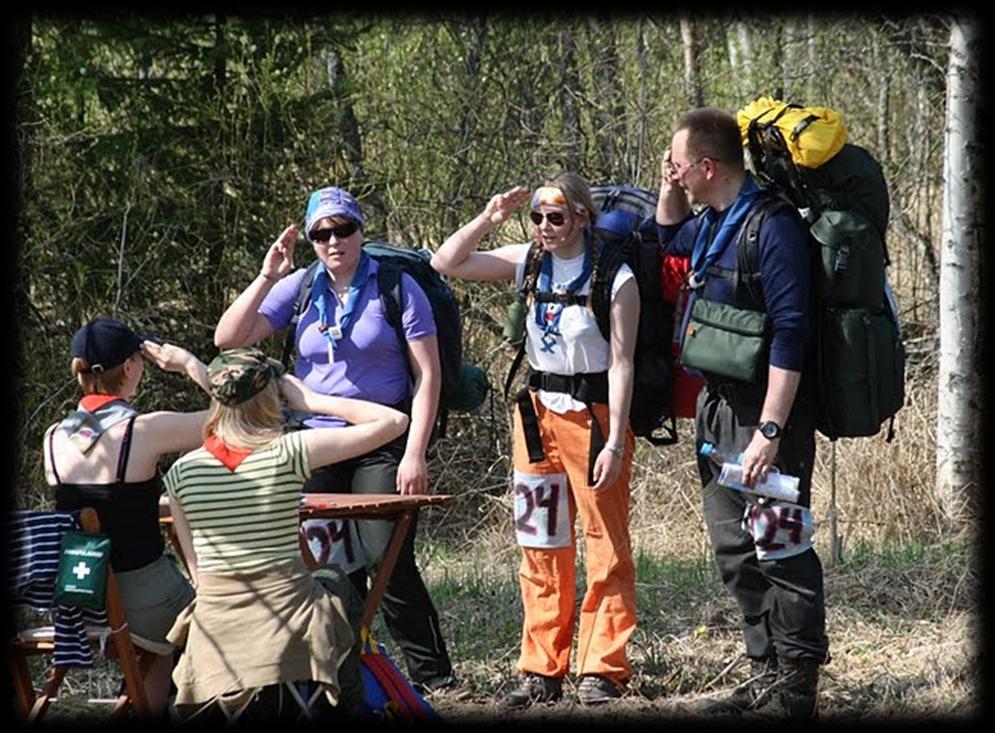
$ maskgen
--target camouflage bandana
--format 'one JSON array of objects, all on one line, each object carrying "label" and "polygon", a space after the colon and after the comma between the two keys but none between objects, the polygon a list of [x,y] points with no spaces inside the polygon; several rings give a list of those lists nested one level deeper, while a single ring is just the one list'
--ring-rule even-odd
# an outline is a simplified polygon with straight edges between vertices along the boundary
[{"label": "camouflage bandana", "polygon": [[207,368],[207,374],[211,396],[226,406],[232,406],[242,403],[256,395],[266,387],[272,378],[281,376],[284,372],[284,366],[278,361],[268,357],[258,349],[250,347],[225,350],[213,359]]}]

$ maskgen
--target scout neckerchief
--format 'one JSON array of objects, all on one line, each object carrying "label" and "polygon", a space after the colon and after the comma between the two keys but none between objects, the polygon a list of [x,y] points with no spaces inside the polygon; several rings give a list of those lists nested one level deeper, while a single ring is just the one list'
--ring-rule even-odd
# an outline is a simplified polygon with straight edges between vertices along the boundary
[{"label": "scout neckerchief", "polygon": [[229,471],[234,472],[238,465],[253,451],[232,448],[228,446],[215,435],[213,434],[207,438],[203,444],[203,448],[209,452],[223,464]]},{"label": "scout neckerchief", "polygon": [[[555,342],[555,336],[559,335],[558,327],[565,303],[541,303],[537,301],[535,307],[535,321],[543,333],[541,340],[543,352],[552,353]],[[582,287],[593,272],[593,247],[585,234],[585,241],[584,260],[581,273],[571,282],[557,292],[563,294],[572,294]],[[539,275],[536,287],[537,292],[551,292],[553,264],[551,252],[545,252],[542,256]]]},{"label": "scout neckerchief", "polygon": [[[691,270],[688,281],[689,293],[684,307],[680,335],[682,345],[691,311],[695,301],[701,292],[707,276],[707,270],[719,259],[738,231],[752,207],[761,189],[751,174],[747,174],[743,184],[736,198],[728,209],[723,212],[718,212],[709,206],[704,215],[695,240],[691,257]],[[717,230],[714,228],[721,217]]]},{"label": "scout neckerchief", "polygon": [[710,207],[705,213],[694,244],[691,259],[692,275],[688,284],[694,289],[698,289],[703,285],[707,275],[707,269],[717,261],[732,240],[752,206],[757,195],[761,190],[752,176],[748,174],[736,198],[724,214],[716,232],[712,231],[722,213]]},{"label": "scout neckerchief", "polygon": [[318,267],[312,282],[312,292],[317,294],[314,302],[319,314],[319,330],[326,339],[329,363],[334,362],[334,351],[337,341],[343,338],[348,332],[354,311],[360,299],[359,296],[365,284],[369,265],[369,256],[361,250],[359,262],[350,284],[348,300],[339,318],[338,323],[334,322],[329,311],[328,282],[328,273],[324,266]]},{"label": "scout neckerchief", "polygon": [[83,397],[76,410],[61,422],[60,428],[66,432],[70,440],[82,454],[86,454],[106,431],[113,425],[139,413],[119,395],[101,394],[91,394]]}]

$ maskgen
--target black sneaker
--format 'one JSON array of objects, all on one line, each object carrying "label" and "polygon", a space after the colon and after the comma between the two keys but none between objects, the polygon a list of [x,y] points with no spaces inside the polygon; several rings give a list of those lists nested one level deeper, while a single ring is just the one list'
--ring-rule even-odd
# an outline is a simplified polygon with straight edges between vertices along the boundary
[{"label": "black sneaker", "polygon": [[412,683],[416,690],[426,698],[438,698],[443,697],[454,700],[465,700],[470,698],[470,692],[462,686],[453,674],[449,674],[424,681]]},{"label": "black sneaker", "polygon": [[598,705],[618,699],[622,696],[622,688],[609,678],[595,674],[588,674],[581,677],[577,689],[577,696],[580,703],[584,705]]},{"label": "black sneaker", "polygon": [[499,707],[505,710],[520,710],[525,709],[536,703],[555,703],[562,699],[562,678],[545,676],[534,673],[526,673],[520,686],[507,695],[498,703]]}]

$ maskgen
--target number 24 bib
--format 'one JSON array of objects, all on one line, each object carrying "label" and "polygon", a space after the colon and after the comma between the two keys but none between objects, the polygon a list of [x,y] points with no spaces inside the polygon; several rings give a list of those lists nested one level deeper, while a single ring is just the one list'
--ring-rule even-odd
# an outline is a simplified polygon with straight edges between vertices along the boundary
[{"label": "number 24 bib", "polygon": [[524,547],[541,548],[557,548],[570,546],[573,541],[569,507],[569,489],[566,473],[534,475],[514,471],[514,518],[518,544]]}]

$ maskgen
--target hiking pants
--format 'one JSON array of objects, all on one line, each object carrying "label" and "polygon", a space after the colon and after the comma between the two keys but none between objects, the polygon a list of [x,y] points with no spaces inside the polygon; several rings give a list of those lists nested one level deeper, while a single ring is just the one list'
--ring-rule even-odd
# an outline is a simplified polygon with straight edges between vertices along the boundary
[{"label": "hiking pants", "polygon": [[[741,524],[748,505],[758,505],[753,498],[741,492],[717,485],[719,466],[698,454],[698,466],[703,488],[703,508],[717,567],[724,582],[743,612],[746,653],[751,658],[817,659],[822,663],[828,656],[828,639],[825,633],[825,615],[822,566],[813,547],[785,558],[758,560],[753,536]],[[712,442],[722,451],[741,452],[749,445],[759,420],[762,396],[747,388],[721,388],[711,384],[698,394],[696,451],[705,442]],[[800,477],[799,505],[810,508],[812,472],[815,454],[814,410],[799,396],[782,434],[776,463],[781,472]]]},{"label": "hiking pants", "polygon": [[[539,463],[529,463],[519,411],[515,411],[514,440],[514,464],[516,476],[516,496],[526,488],[525,481],[541,482],[557,474],[566,474],[567,517],[560,525],[566,536],[563,547],[524,547],[519,574],[524,610],[524,620],[519,670],[562,679],[567,674],[575,624],[576,541],[573,535],[575,517],[579,517],[584,539],[586,574],[586,590],[580,609],[577,660],[577,674],[600,674],[624,686],[633,673],[624,651],[636,624],[635,572],[628,530],[630,479],[634,440],[631,430],[627,430],[621,474],[614,484],[595,491],[587,485],[591,416],[587,410],[557,414],[547,409],[531,394],[538,419],[545,458]],[[592,407],[606,437],[608,433],[608,405],[595,403]],[[521,545],[521,528],[530,522],[516,510],[516,527]]]},{"label": "hiking pants", "polygon": [[[417,523],[416,512],[380,605],[387,630],[401,649],[412,680],[419,683],[452,673],[452,667],[442,635],[437,613],[415,562],[414,546]],[[404,451],[406,435],[365,455],[314,470],[303,490],[307,493],[352,493],[357,494],[396,493],[396,472]],[[349,576],[361,598],[366,599],[368,575],[374,578],[393,529],[393,523],[385,520],[356,520],[355,525],[367,567],[354,572]]]}]

